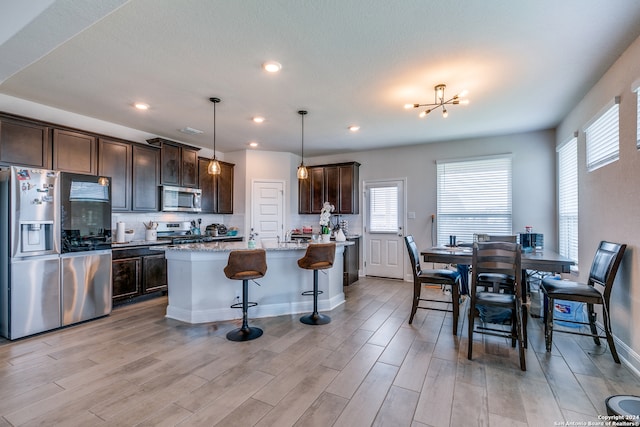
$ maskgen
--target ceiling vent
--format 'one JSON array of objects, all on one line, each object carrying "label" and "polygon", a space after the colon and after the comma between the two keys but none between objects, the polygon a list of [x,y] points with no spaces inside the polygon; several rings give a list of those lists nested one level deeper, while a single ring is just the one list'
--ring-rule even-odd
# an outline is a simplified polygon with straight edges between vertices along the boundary
[{"label": "ceiling vent", "polygon": [[193,128],[189,127],[185,127],[179,130],[179,131],[186,134],[193,135],[198,135],[203,133],[203,131]]}]

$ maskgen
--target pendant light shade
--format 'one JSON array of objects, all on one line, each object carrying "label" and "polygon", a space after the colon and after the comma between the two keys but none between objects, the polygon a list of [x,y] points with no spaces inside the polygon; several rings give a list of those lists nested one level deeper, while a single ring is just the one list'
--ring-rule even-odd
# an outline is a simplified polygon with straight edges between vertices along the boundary
[{"label": "pendant light shade", "polygon": [[301,116],[302,121],[301,142],[301,163],[297,170],[297,177],[300,181],[308,178],[308,171],[304,163],[304,116],[308,112],[304,110],[299,110],[298,112]]},{"label": "pendant light shade", "polygon": [[219,175],[221,171],[221,167],[220,164],[216,158],[216,104],[221,102],[220,98],[212,97],[210,99],[214,106],[213,123],[213,157],[209,163],[208,168],[208,173],[212,175]]}]

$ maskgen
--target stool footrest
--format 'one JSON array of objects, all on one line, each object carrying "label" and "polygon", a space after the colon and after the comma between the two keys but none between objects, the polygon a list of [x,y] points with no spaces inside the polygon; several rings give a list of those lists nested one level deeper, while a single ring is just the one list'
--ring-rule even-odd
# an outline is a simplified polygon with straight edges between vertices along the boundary
[{"label": "stool footrest", "polygon": [[[230,305],[230,308],[243,308],[243,303],[241,302]],[[247,308],[254,307],[258,305],[258,303],[256,302],[247,302]]]},{"label": "stool footrest", "polygon": [[301,295],[306,296],[313,296],[315,294],[319,295],[324,293],[320,290],[316,292],[312,290],[310,291],[305,291],[301,293]]}]

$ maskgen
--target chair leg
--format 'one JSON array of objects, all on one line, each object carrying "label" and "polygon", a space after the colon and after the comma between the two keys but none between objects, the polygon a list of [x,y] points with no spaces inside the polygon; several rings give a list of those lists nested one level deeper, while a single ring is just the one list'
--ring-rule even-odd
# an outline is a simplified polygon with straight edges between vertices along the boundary
[{"label": "chair leg", "polygon": [[518,344],[519,354],[520,367],[522,371],[526,371],[526,356],[525,358],[526,343],[522,341],[524,338],[522,316],[523,313],[522,308],[524,307],[516,302],[516,331]]},{"label": "chair leg", "polygon": [[415,315],[416,314],[420,296],[421,288],[422,285],[418,280],[414,279],[414,285],[413,296],[412,307],[410,316],[409,321],[408,323],[411,324]]},{"label": "chair leg", "polygon": [[[598,331],[596,326],[596,322],[597,316],[593,304],[587,304],[587,310],[588,320],[592,336],[595,344],[599,346],[602,345],[598,336]],[[605,315],[602,317],[606,317],[606,313]],[[606,319],[603,321],[606,323]]]},{"label": "chair leg", "polygon": [[468,318],[468,360],[472,360],[473,338],[474,325],[475,315],[475,303],[472,295],[470,299]]},{"label": "chair leg", "polygon": [[515,348],[516,346],[517,341],[520,341],[518,331],[518,314],[516,313],[517,309],[514,308],[512,311],[511,328],[511,336],[512,334],[511,344],[512,348]]},{"label": "chair leg", "polygon": [[620,364],[619,358],[611,331],[611,323],[609,313],[609,301],[604,299],[603,304],[603,320],[604,326],[607,342],[610,348],[612,355],[614,359],[615,363]]},{"label": "chair leg", "polygon": [[262,329],[255,327],[249,327],[248,324],[248,280],[244,279],[243,282],[243,299],[242,304],[243,316],[241,328],[230,331],[226,336],[230,341],[247,341],[255,339],[261,336],[263,333]]},{"label": "chair leg", "polygon": [[451,285],[452,289],[451,296],[452,294],[452,300],[453,322],[453,335],[457,337],[457,332],[458,326],[460,298],[459,291],[459,282],[457,281]]},{"label": "chair leg", "polygon": [[553,323],[553,318],[554,314],[553,311],[554,303],[554,299],[545,294],[546,309],[544,317],[545,329],[545,337],[546,351],[551,353],[552,345]]},{"label": "chair leg", "polygon": [[330,317],[319,313],[318,310],[318,269],[313,270],[314,276],[313,300],[314,306],[313,311],[311,314],[303,316],[299,319],[302,323],[310,325],[322,325],[330,323],[331,319]]}]

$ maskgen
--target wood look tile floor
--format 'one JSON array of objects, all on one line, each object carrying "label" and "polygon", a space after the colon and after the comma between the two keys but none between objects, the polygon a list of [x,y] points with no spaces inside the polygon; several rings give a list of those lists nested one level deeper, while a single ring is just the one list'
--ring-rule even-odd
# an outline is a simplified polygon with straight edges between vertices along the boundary
[{"label": "wood look tile floor", "polygon": [[[254,341],[242,343],[226,341],[225,332],[240,325],[239,321],[191,325],[163,318],[167,302],[165,297],[117,308],[108,317],[14,342],[0,341],[0,426],[60,425],[65,426],[466,426],[554,426],[563,421],[598,422],[598,414],[606,414],[604,399],[612,394],[640,394],[640,381],[624,366],[614,364],[607,347],[597,348],[589,338],[555,334],[553,353],[546,354],[540,319],[529,319],[528,371],[520,371],[516,351],[502,338],[474,335],[474,360],[466,359],[467,339],[465,315],[461,319],[458,338],[451,335],[451,313],[419,310],[412,326],[408,324],[412,283],[373,278],[363,278],[345,290],[347,303],[331,312],[331,324],[311,327],[298,322],[299,315],[250,320],[251,324],[264,328],[264,336]],[[435,294],[443,294],[437,289],[426,290]]]}]

